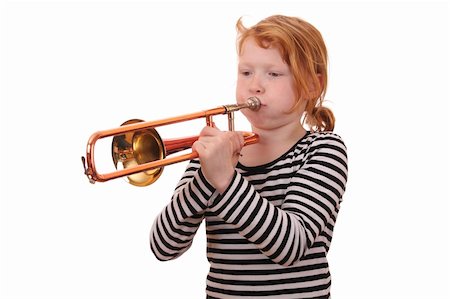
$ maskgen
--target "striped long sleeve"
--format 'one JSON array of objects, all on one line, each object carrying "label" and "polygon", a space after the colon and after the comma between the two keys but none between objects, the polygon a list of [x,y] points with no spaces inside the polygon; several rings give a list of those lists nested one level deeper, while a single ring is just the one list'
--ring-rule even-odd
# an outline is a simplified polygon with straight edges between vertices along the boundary
[{"label": "striped long sleeve", "polygon": [[208,201],[213,195],[214,191],[197,167],[189,166],[175,189],[175,191],[169,204],[163,209],[155,220],[150,235],[150,242],[152,251],[159,260],[170,260],[176,258],[188,250],[191,245],[198,228],[203,220]]},{"label": "striped long sleeve", "polygon": [[346,148],[340,137],[333,133],[313,133],[307,135],[286,153],[273,162],[257,167],[246,167],[238,163],[232,182],[222,195],[218,195],[202,174],[198,161],[192,161],[177,189],[171,202],[158,217],[152,230],[152,249],[159,258],[163,256],[167,259],[177,256],[187,250],[200,222],[206,217],[208,259],[211,265],[207,281],[207,295],[214,297],[250,297],[264,296],[268,298],[280,296],[300,298],[329,295],[331,281],[326,256],[331,242],[333,230],[344,192],[347,179],[347,159]]}]

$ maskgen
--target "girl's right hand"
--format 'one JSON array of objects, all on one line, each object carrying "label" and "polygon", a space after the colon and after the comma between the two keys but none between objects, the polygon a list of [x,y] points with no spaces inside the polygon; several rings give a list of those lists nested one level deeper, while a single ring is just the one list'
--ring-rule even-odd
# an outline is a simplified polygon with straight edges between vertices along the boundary
[{"label": "girl's right hand", "polygon": [[241,150],[244,145],[244,138],[242,133],[231,131],[221,131],[215,127],[206,126],[201,132],[198,140],[193,144],[192,149],[198,153],[201,165],[202,172],[211,185],[215,187],[218,192],[223,193],[230,183],[234,175],[235,168],[237,164]]}]

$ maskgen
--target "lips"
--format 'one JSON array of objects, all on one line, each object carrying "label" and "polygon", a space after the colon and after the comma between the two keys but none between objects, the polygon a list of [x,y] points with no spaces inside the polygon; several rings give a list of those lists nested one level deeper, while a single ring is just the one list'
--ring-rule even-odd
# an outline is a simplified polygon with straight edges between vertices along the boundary
[{"label": "lips", "polygon": [[247,98],[244,100],[243,101],[244,104],[248,98],[255,97],[259,99],[261,107],[262,106],[268,106],[264,103],[263,99],[259,96],[258,96],[254,95],[256,96],[251,96]]}]

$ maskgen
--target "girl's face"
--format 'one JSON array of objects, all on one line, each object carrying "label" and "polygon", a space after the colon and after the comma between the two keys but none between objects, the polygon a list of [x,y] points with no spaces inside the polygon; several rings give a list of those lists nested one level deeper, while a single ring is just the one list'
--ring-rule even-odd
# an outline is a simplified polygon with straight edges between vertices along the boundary
[{"label": "girl's face", "polygon": [[257,96],[261,101],[261,109],[256,112],[245,109],[241,110],[250,122],[254,128],[267,129],[275,129],[293,121],[299,122],[300,116],[303,111],[302,107],[289,113],[295,103],[296,99],[293,76],[288,65],[283,60],[277,48],[270,47],[266,49],[259,47],[253,38],[249,38],[244,42],[238,64],[238,72],[236,94],[237,103],[243,103],[248,98],[252,96]]}]

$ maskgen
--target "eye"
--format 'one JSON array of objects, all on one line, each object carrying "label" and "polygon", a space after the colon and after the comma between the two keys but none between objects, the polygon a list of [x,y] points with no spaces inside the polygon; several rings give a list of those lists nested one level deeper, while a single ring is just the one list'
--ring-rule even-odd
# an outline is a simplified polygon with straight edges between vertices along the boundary
[{"label": "eye", "polygon": [[282,75],[281,73],[273,72],[269,72],[269,76],[274,77],[278,77]]},{"label": "eye", "polygon": [[241,71],[240,74],[244,76],[248,76],[252,73],[249,71]]}]

